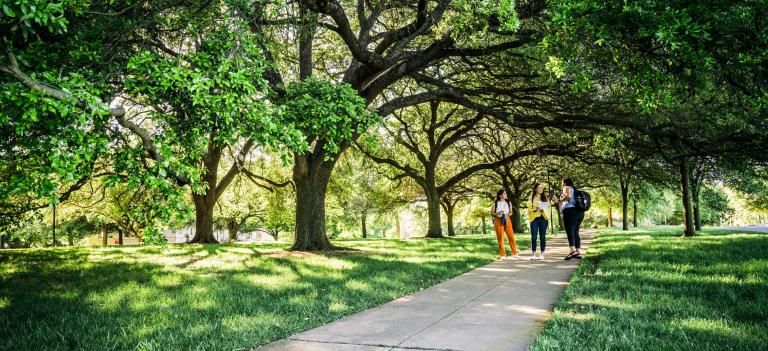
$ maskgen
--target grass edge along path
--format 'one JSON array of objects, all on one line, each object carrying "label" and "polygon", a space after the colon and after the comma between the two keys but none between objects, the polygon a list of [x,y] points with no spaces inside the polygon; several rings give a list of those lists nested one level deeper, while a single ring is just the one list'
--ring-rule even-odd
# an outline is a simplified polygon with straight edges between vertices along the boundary
[{"label": "grass edge along path", "polygon": [[[181,245],[122,247],[82,247],[0,251],[0,331],[0,350],[133,350],[233,350],[253,348],[387,302],[446,280],[495,260],[497,253],[495,235],[486,235],[446,239],[392,240],[345,240],[335,242],[341,246],[358,249],[320,254],[284,251],[288,244]],[[530,246],[528,235],[517,235],[518,248]]]},{"label": "grass edge along path", "polygon": [[592,242],[588,252],[556,306],[553,316],[531,346],[531,350],[749,350],[765,349],[768,344],[768,234],[721,230],[706,230],[691,238],[680,237],[680,229],[668,227],[644,227],[626,231],[601,229]]}]

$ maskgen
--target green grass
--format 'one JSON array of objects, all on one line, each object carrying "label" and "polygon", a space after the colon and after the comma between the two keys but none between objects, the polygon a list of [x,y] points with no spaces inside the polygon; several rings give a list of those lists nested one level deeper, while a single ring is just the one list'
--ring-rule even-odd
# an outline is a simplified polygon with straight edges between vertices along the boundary
[{"label": "green grass", "polygon": [[768,350],[768,235],[729,231],[707,231],[694,238],[680,238],[680,229],[639,228],[631,231],[603,230],[591,244],[589,251],[557,305],[552,319],[532,345],[533,350]]},{"label": "green grass", "polygon": [[[267,244],[105,248],[91,247],[0,251],[0,350],[234,350],[255,347],[325,323],[427,287],[492,261],[496,258],[495,236],[489,235],[440,240],[368,240],[335,242],[341,246],[358,249],[322,255],[286,252],[287,244]],[[518,235],[519,247],[528,247],[526,235]]]}]

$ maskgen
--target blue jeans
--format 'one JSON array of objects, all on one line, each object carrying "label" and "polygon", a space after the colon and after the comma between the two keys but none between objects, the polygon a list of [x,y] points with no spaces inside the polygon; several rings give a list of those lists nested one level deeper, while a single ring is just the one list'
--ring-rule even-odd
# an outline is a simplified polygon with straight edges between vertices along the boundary
[{"label": "blue jeans", "polygon": [[548,225],[548,221],[542,217],[537,217],[530,223],[531,233],[532,249],[534,253],[536,252],[537,240],[537,234],[540,235],[541,249],[541,253],[545,253],[546,243],[546,234]]}]

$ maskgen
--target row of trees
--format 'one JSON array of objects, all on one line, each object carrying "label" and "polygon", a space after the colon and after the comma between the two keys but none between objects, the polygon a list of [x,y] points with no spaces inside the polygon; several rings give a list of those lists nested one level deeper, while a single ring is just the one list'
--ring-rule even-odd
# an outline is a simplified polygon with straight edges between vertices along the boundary
[{"label": "row of trees", "polygon": [[[678,174],[687,235],[694,235],[701,185],[708,179],[748,177],[757,186],[766,161],[766,85],[764,5],[761,1],[738,4],[660,4],[584,1],[311,1],[116,1],[110,2],[21,0],[3,4],[0,26],[3,60],[0,64],[0,123],[2,127],[0,225],[17,225],[36,210],[67,201],[87,188],[100,187],[119,204],[103,220],[147,238],[159,237],[159,229],[194,206],[195,234],[191,242],[212,243],[218,203],[246,203],[217,215],[234,234],[252,218],[273,218],[293,211],[294,250],[329,250],[326,205],[334,171],[352,148],[385,167],[384,176],[414,189],[392,197],[375,177],[355,182],[364,186],[344,196],[352,187],[336,183],[339,195],[364,226],[374,197],[383,210],[423,198],[428,205],[428,237],[442,237],[441,206],[447,214],[449,235],[456,202],[492,183],[503,185],[519,204],[533,181],[543,179],[550,164],[563,163],[560,174],[590,174],[585,184],[599,186],[613,181],[596,175],[615,174],[621,189],[625,226],[629,201],[639,180],[660,184]],[[253,203],[237,193],[244,183],[271,193],[295,193],[292,211],[283,204]],[[275,159],[291,165],[290,173],[282,172]],[[287,229],[284,220],[263,226]],[[613,168],[613,173],[594,172],[596,167]]]}]

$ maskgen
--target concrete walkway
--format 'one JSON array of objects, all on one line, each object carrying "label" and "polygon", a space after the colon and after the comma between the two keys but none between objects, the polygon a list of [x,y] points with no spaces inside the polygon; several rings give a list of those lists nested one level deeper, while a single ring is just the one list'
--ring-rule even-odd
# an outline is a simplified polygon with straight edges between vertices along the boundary
[{"label": "concrete walkway", "polygon": [[768,226],[764,225],[748,225],[744,226],[729,226],[715,227],[715,228],[741,231],[750,232],[755,232],[768,233]]},{"label": "concrete walkway", "polygon": [[[526,350],[549,318],[554,305],[565,288],[580,260],[563,261],[569,251],[564,234],[547,241],[546,260],[530,261],[530,251],[522,252],[521,260],[502,260],[494,262],[432,287],[325,325],[261,347],[261,351],[344,351],[427,350],[460,350],[464,351],[497,350]],[[591,240],[593,231],[585,231],[582,235],[582,245],[585,249]]]}]

